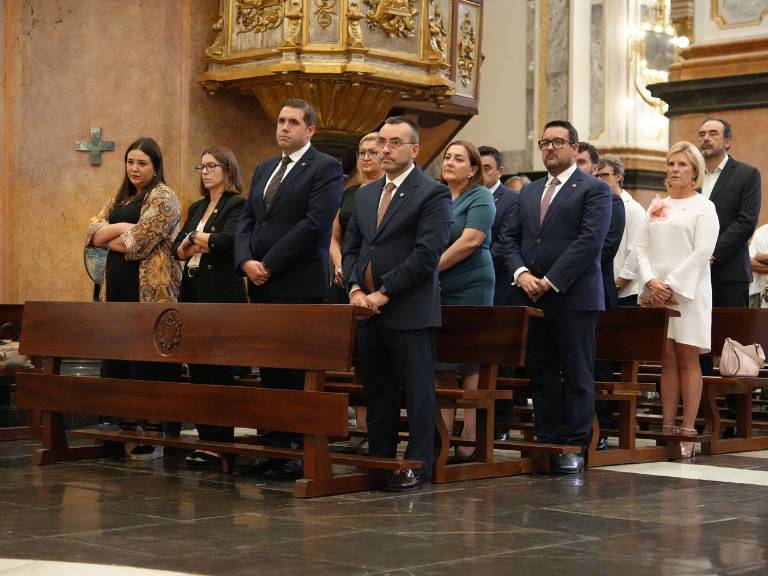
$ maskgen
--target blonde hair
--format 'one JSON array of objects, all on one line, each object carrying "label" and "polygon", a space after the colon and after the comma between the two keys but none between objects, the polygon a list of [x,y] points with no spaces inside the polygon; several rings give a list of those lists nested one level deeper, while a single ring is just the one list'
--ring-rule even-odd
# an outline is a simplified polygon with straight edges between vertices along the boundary
[{"label": "blonde hair", "polygon": [[378,132],[372,132],[368,134],[367,134],[360,139],[358,143],[358,149],[361,144],[365,142],[372,141],[376,142],[378,138],[379,134]]},{"label": "blonde hair", "polygon": [[[705,162],[703,156],[697,147],[693,144],[687,141],[681,141],[671,146],[667,154],[666,159],[668,161],[670,157],[676,154],[681,153],[685,154],[691,163],[695,173],[694,176],[693,187],[698,189],[702,185],[705,166]],[[669,187],[667,183],[667,189],[669,192]]]}]

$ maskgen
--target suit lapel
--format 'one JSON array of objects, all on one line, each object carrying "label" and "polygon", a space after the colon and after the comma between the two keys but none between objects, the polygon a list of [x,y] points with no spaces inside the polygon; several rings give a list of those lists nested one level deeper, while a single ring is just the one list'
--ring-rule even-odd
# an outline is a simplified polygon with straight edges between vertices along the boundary
[{"label": "suit lapel", "polygon": [[537,226],[541,221],[541,203],[545,187],[546,187],[546,178],[542,178],[540,181],[540,184],[536,183],[532,184],[531,186],[533,190],[534,201],[536,202],[535,206],[535,210],[536,220]]},{"label": "suit lapel", "polygon": [[730,156],[727,162],[718,178],[716,183],[712,191],[711,191],[709,200],[714,202],[715,198],[726,185],[728,181],[732,175],[735,167],[733,160]]},{"label": "suit lapel", "polygon": [[252,189],[251,194],[255,209],[255,213],[262,216],[266,213],[266,209],[264,201],[264,193],[267,185],[272,174],[281,160],[281,155],[270,160],[265,163],[264,170],[260,178],[256,187]]},{"label": "suit lapel", "polygon": [[562,186],[552,201],[541,225],[541,229],[554,217],[556,213],[566,200],[568,196],[583,180],[583,174],[578,168],[567,181]]},{"label": "suit lapel", "polygon": [[[227,203],[229,198],[231,195],[225,192],[219,199],[211,215],[206,223],[204,227],[204,232],[210,232],[211,230],[217,223],[218,218],[221,216]],[[202,212],[201,215],[202,218]]]},{"label": "suit lapel", "polygon": [[[393,197],[381,222],[376,231],[375,237],[378,236],[386,227],[400,208],[415,192],[418,187],[418,183],[420,172],[417,173],[418,167],[414,167],[412,171],[401,185],[395,189]],[[379,193],[379,198],[382,196]]]},{"label": "suit lapel", "polygon": [[271,212],[280,201],[290,187],[291,182],[297,178],[299,174],[305,170],[309,166],[314,155],[314,150],[311,146],[285,176],[279,186],[277,192],[268,212]]}]

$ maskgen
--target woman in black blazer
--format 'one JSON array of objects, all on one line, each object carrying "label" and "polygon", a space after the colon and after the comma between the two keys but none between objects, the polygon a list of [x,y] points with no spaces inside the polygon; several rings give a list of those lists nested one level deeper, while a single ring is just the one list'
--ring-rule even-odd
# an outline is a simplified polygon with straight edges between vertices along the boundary
[{"label": "woman in black blazer", "polygon": [[[244,279],[235,273],[233,248],[234,234],[245,200],[241,195],[242,185],[238,163],[234,155],[229,149],[219,146],[214,146],[205,150],[196,169],[201,174],[200,193],[204,197],[189,207],[186,223],[174,242],[173,251],[177,258],[185,262],[182,278],[179,301],[184,302],[228,303],[247,303]],[[194,383],[229,384],[233,383],[233,369],[227,366],[197,365],[191,364],[190,375]],[[200,440],[230,442],[234,440],[234,428],[197,424],[197,428]],[[200,451],[195,451],[186,458],[189,463],[217,463],[221,460],[218,454]]]}]

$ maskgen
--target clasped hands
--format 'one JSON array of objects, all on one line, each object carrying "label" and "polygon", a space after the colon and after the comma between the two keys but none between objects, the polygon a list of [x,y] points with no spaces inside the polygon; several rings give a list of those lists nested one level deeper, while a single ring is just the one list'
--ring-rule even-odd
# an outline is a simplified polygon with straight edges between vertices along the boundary
[{"label": "clasped hands", "polygon": [[242,270],[253,284],[257,286],[261,286],[267,282],[271,274],[271,273],[262,262],[254,260],[247,260],[242,266]]},{"label": "clasped hands", "polygon": [[650,291],[652,299],[652,305],[657,306],[663,306],[677,302],[673,302],[673,290],[664,282],[655,278],[650,280],[646,284],[646,288]]},{"label": "clasped hands", "polygon": [[196,254],[208,252],[203,247],[189,240],[189,235],[187,235],[177,248],[177,255],[179,259],[183,261],[187,260]]},{"label": "clasped hands", "polygon": [[518,276],[516,283],[527,295],[531,301],[535,303],[540,298],[548,291],[552,288],[548,281],[543,278],[538,278],[528,271],[523,271]]},{"label": "clasped hands", "polygon": [[359,289],[354,291],[350,296],[350,304],[366,310],[357,314],[357,319],[365,319],[375,314],[381,314],[381,308],[388,303],[390,299],[387,295],[383,294],[378,290],[370,294],[365,294],[363,290]]}]

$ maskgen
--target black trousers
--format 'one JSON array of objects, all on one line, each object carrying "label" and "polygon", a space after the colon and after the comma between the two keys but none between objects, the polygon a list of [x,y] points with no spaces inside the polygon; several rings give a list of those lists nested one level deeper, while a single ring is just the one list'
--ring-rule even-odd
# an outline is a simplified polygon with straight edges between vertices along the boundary
[{"label": "black trousers", "polygon": [[[573,311],[545,312],[544,318],[533,319],[530,324],[527,351],[527,364],[532,380],[536,441],[544,443],[563,443],[587,447],[591,438],[591,429],[595,414],[594,366],[595,356],[595,330],[598,312]],[[561,432],[561,426],[565,426],[565,431]]]},{"label": "black trousers", "polygon": [[[234,371],[233,367],[216,365],[206,365],[190,364],[189,369],[192,383],[203,384],[232,385],[234,380]],[[200,424],[195,424],[200,440],[223,442],[234,442],[234,427]]]},{"label": "black trousers", "polygon": [[[305,370],[265,368],[260,368],[260,374],[262,385],[267,388],[278,389],[302,390],[304,386]],[[323,304],[323,298],[287,298],[258,296],[253,289],[253,285],[249,283],[250,303],[273,304]],[[294,444],[303,440],[303,436],[299,434],[275,431],[265,431],[264,440],[267,445],[284,448],[290,448]]]},{"label": "black trousers", "polygon": [[404,457],[422,460],[423,466],[416,474],[431,477],[433,464],[436,409],[436,398],[434,388],[435,356],[435,329],[403,330],[393,330],[385,327],[380,317],[375,317],[358,327],[357,334],[360,373],[367,400],[367,421],[370,456],[394,457],[396,453],[400,423],[400,408],[403,395],[408,415],[409,441]]}]

